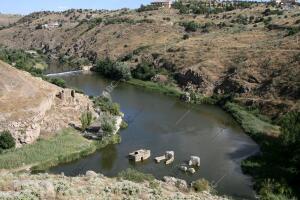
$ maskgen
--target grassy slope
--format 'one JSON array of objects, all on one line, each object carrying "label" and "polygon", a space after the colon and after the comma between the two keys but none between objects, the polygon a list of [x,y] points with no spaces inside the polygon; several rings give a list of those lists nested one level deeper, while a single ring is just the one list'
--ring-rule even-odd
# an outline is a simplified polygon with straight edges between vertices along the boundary
[{"label": "grassy slope", "polygon": [[168,95],[168,96],[181,97],[179,96],[183,93],[177,88],[160,84],[149,81],[144,81],[136,79],[132,79],[126,82],[132,85],[140,87],[153,91]]},{"label": "grassy slope", "polygon": [[94,152],[98,148],[102,148],[111,142],[118,142],[118,135],[114,136],[110,139],[106,140],[102,142],[92,142],[82,137],[79,133],[72,129],[65,129],[59,134],[54,137],[47,140],[39,140],[34,144],[25,146],[22,148],[11,150],[0,155],[0,169],[17,169],[32,168],[32,167],[36,170],[46,169],[47,168],[62,163],[69,162],[76,159]]},{"label": "grassy slope", "polygon": [[253,136],[256,136],[260,134],[268,136],[275,136],[275,137],[279,136],[280,132],[280,127],[278,126],[273,125],[260,119],[246,110],[240,106],[236,104],[231,102],[227,102],[224,107],[226,111],[230,113],[234,118],[242,127],[245,131],[247,133]]}]

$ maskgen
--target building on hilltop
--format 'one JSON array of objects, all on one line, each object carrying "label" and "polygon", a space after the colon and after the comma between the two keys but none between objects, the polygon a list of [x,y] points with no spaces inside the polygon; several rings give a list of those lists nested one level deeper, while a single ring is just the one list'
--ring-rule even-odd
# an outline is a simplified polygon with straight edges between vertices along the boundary
[{"label": "building on hilltop", "polygon": [[151,2],[151,5],[155,5],[155,6],[167,8],[171,8],[173,1],[174,0],[153,0],[155,1]]},{"label": "building on hilltop", "polygon": [[296,2],[296,0],[274,0],[275,3],[278,4],[284,5],[291,4],[295,4]]}]

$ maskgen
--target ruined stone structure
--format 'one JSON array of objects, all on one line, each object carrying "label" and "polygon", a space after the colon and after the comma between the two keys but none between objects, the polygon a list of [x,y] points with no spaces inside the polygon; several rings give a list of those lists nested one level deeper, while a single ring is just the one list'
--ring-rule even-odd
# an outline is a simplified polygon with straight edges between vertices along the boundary
[{"label": "ruined stone structure", "polygon": [[129,159],[134,161],[135,162],[141,162],[148,159],[151,155],[151,151],[150,150],[140,149],[142,150],[138,150],[133,152],[129,154]]}]

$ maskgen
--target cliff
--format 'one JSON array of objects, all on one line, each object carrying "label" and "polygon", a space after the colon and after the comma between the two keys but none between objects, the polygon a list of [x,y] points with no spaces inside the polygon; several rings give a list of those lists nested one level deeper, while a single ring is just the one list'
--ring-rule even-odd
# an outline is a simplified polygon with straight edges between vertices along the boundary
[{"label": "cliff", "polygon": [[19,145],[32,143],[41,136],[47,136],[47,134],[54,134],[59,130],[72,124],[80,126],[79,116],[88,108],[93,111],[92,103],[89,98],[81,94],[76,93],[70,89],[63,89],[44,81],[40,78],[33,77],[28,73],[17,69],[1,61],[0,62],[0,111],[0,131],[5,130],[9,130],[15,139],[18,147]]}]

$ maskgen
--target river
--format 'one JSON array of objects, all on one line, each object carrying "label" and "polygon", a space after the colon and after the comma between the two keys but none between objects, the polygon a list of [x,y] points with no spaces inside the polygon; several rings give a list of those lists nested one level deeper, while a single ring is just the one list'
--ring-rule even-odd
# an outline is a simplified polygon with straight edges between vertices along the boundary
[{"label": "river", "polygon": [[[215,106],[203,105],[192,106],[170,97],[122,83],[117,86],[111,93],[113,101],[118,102],[121,106],[121,110],[125,115],[125,119],[129,124],[128,128],[120,132],[122,139],[121,144],[109,146],[75,162],[60,165],[48,170],[53,173],[60,173],[64,172],[65,175],[72,176],[83,174],[88,170],[92,170],[103,174],[107,176],[115,176],[121,171],[131,167],[143,172],[153,174],[156,178],[160,179],[164,176],[172,176],[184,179],[189,183],[200,178],[204,178],[216,184],[216,189],[219,194],[224,194],[238,198],[253,199],[254,195],[251,178],[242,173],[240,165],[241,160],[259,151],[258,145],[248,136],[243,131],[232,118],[232,117],[221,109]],[[100,94],[111,82],[95,74],[85,74],[77,73],[77,74],[61,76],[66,82],[68,86],[78,88],[84,91],[85,94],[95,96]],[[187,161],[192,154],[201,157],[201,168],[193,175],[182,172],[177,168]],[[151,158],[143,163],[135,164],[128,161],[127,157],[128,153],[141,148],[151,149]],[[156,164],[153,160],[154,157],[162,155],[168,150],[175,151],[175,160],[172,164],[167,166],[163,163]]]}]

